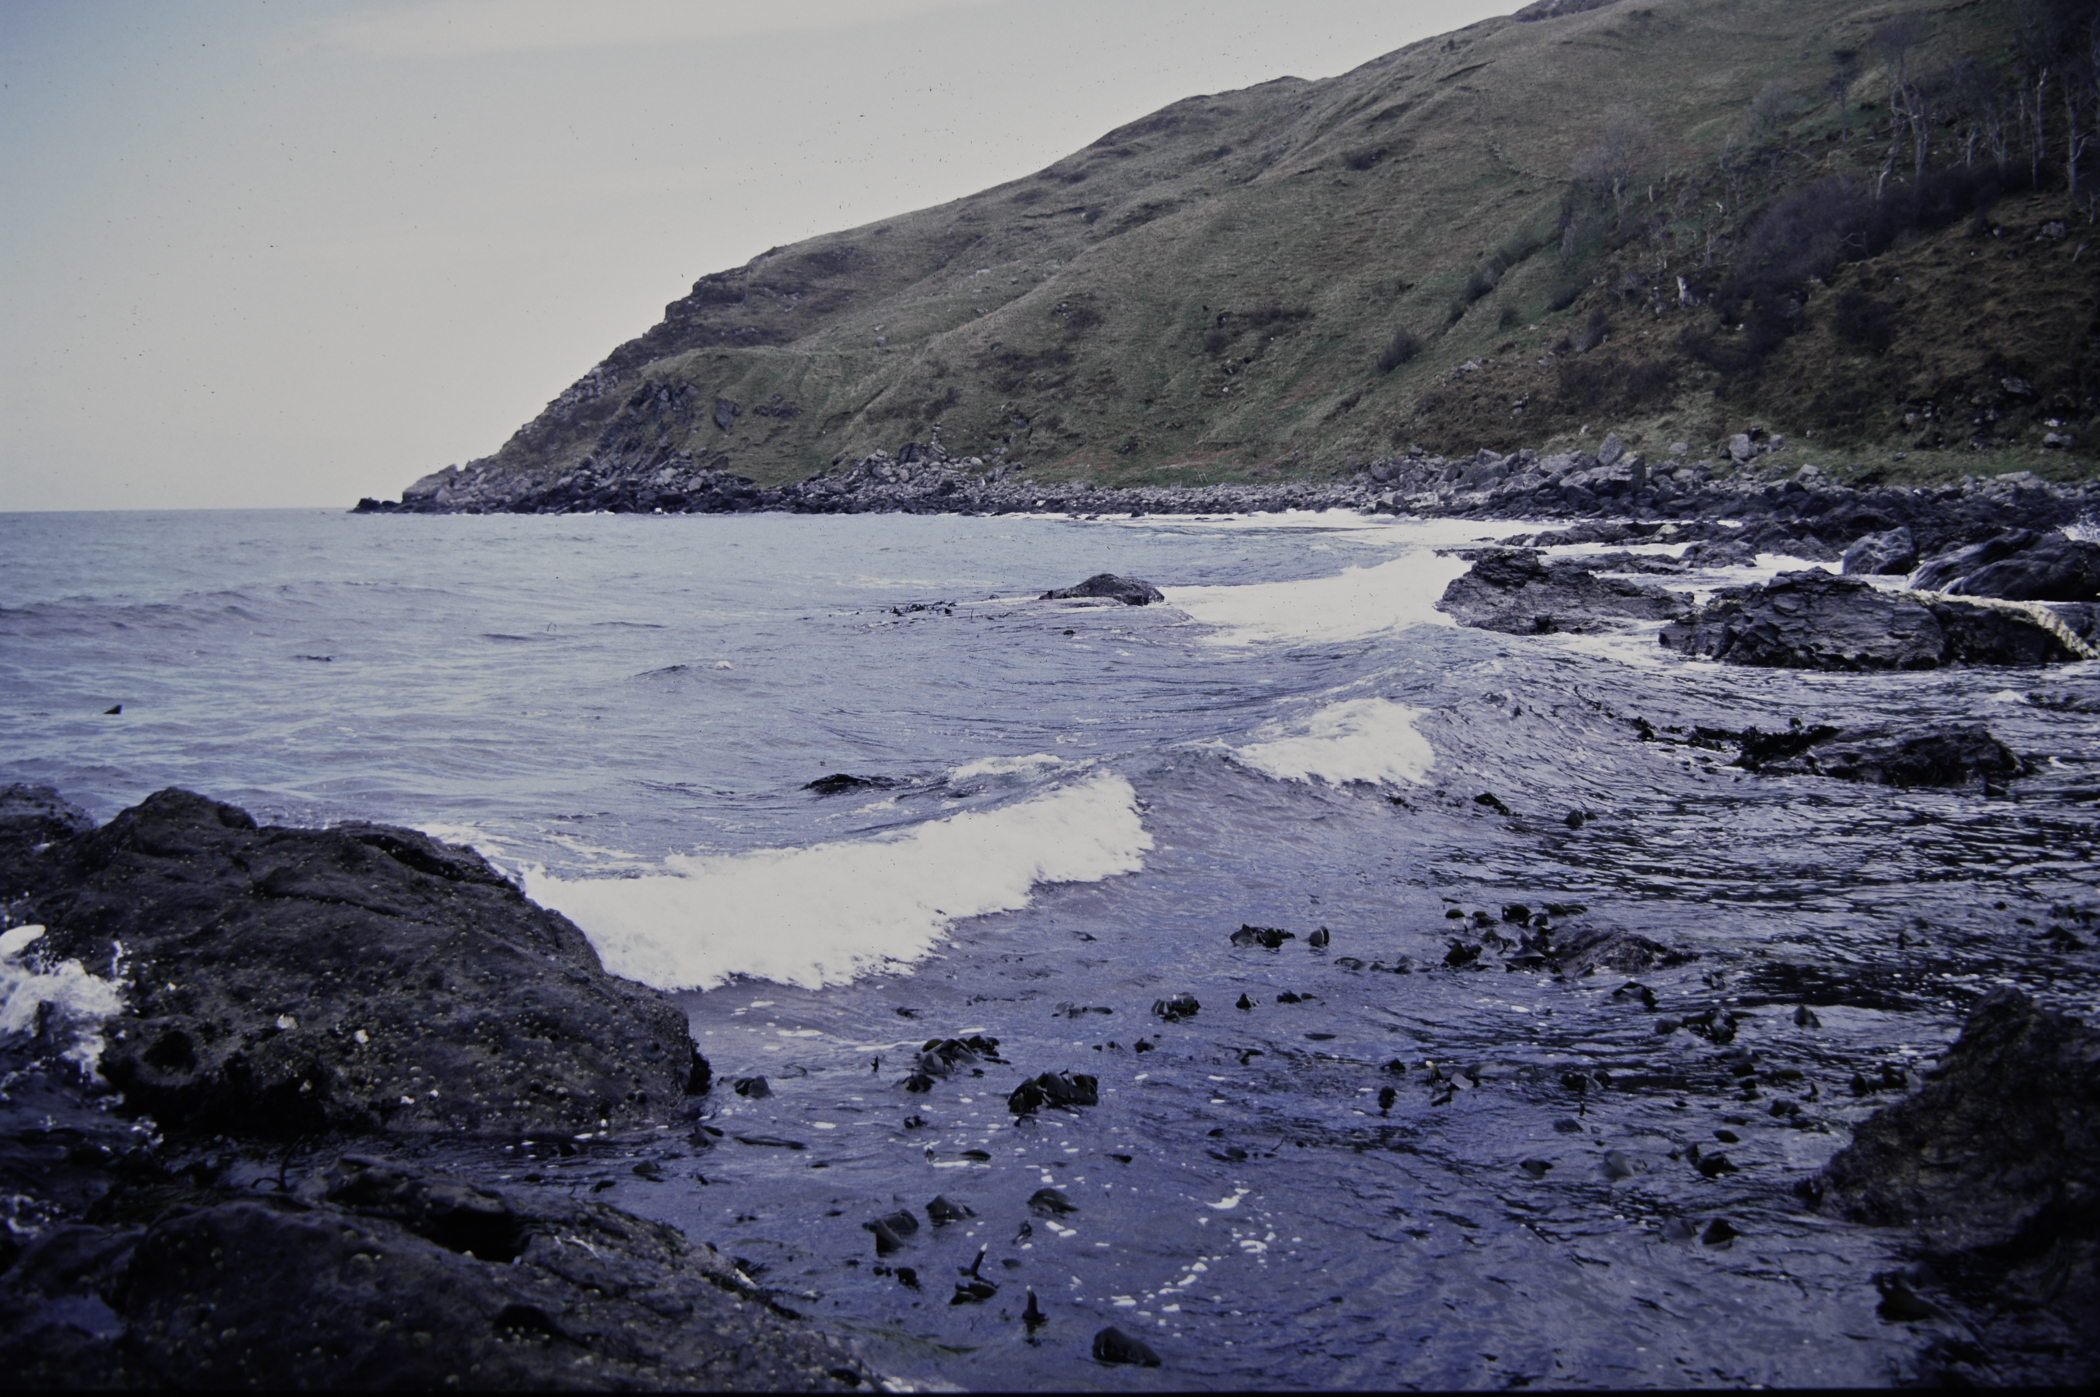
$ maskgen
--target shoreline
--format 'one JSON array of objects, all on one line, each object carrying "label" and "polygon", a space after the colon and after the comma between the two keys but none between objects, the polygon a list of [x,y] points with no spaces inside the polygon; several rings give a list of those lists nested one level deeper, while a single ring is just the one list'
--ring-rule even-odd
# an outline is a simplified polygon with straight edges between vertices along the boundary
[{"label": "shoreline", "polygon": [[1668,541],[1729,539],[1814,560],[1832,560],[1865,535],[1910,527],[1926,550],[2012,528],[2056,528],[2100,515],[2100,480],[2061,486],[2022,471],[1938,488],[1841,484],[1810,463],[1791,466],[1798,453],[1739,440],[1731,472],[1676,456],[1653,463],[1608,437],[1596,453],[1479,452],[1472,458],[1451,459],[1423,454],[1373,462],[1349,478],[1255,484],[1120,487],[1031,481],[1015,472],[914,444],[785,486],[767,486],[679,458],[640,478],[575,471],[537,488],[471,469],[397,501],[361,499],[353,514],[524,513],[1056,514],[1127,517],[1342,509],[1374,514],[1509,521],[1654,521],[1598,542],[1668,531]]}]

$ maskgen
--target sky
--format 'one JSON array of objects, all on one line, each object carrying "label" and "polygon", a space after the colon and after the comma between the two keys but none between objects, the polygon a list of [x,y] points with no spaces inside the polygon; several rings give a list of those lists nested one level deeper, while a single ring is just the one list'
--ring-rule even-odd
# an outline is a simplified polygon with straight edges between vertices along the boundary
[{"label": "sky", "polygon": [[347,507],[363,495],[389,497],[426,472],[488,454],[616,345],[648,328],[700,275],[740,265],[769,248],[929,206],[1031,173],[1122,124],[1182,98],[1290,76],[1330,77],[1415,40],[1514,9],[1522,0],[587,0],[422,0],[418,3],[287,3],[283,0],[0,0],[0,510]]}]

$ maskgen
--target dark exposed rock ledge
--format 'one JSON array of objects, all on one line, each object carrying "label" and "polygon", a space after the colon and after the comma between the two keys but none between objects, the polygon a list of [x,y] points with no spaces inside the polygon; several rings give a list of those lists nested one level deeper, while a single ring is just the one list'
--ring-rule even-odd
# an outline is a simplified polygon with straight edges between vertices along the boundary
[{"label": "dark exposed rock ledge", "polygon": [[0,889],[10,920],[47,928],[13,953],[40,974],[73,959],[118,981],[128,1006],[103,1024],[102,1080],[75,1066],[78,1036],[95,1030],[47,1003],[32,1030],[0,1041],[0,1365],[26,1386],[849,1390],[877,1380],[852,1353],[798,1323],[717,1252],[657,1223],[525,1184],[496,1187],[370,1153],[376,1144],[471,1159],[500,1140],[535,1133],[572,1153],[578,1140],[654,1136],[710,1084],[681,1011],[658,992],[607,973],[577,927],[530,902],[475,854],[410,830],[363,824],[320,830],[261,828],[243,811],[181,790],[162,791],[99,828],[47,788],[0,790]]},{"label": "dark exposed rock ledge", "polygon": [[577,1132],[674,1120],[683,1101],[709,1084],[681,1011],[659,992],[605,973],[580,929],[531,902],[476,854],[407,829],[358,824],[323,830],[259,828],[244,811],[181,790],[165,790],[96,829],[32,852],[4,871],[47,930],[41,953],[103,967],[120,957],[133,986],[127,1012],[111,1021],[101,1069],[135,1107],[194,1130],[288,1137],[322,1131]]},{"label": "dark exposed rock ledge", "polygon": [[883,451],[793,484],[769,487],[682,456],[668,456],[641,473],[579,469],[546,486],[530,486],[489,463],[429,478],[394,502],[365,499],[356,508],[365,513],[705,513],[779,511],[806,513],[998,513],[1047,511],[1098,514],[1266,512],[1329,508],[1441,517],[1627,519],[1654,521],[1589,541],[1641,541],[1676,520],[1675,541],[1716,540],[1831,562],[1862,537],[1909,528],[1912,545],[1928,556],[2014,528],[2054,529],[2100,509],[2100,483],[2060,488],[2023,472],[1936,489],[1844,486],[1808,466],[1792,471],[1776,455],[1743,472],[1717,474],[1703,464],[1673,460],[1651,464],[1607,441],[1603,455],[1481,452],[1458,460],[1420,454],[1375,462],[1347,478],[1193,487],[1100,487],[1086,481],[1033,481],[1014,468],[948,456],[938,445],[909,444],[894,455]]}]

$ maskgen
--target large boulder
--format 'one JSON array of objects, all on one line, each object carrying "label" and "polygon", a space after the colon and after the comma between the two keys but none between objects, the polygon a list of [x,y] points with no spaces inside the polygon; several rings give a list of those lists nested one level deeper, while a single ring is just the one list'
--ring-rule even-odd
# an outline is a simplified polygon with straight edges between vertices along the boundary
[{"label": "large boulder", "polygon": [[[2060,533],[2037,536],[2030,531],[2015,531],[1996,540],[1921,568],[1914,586],[1935,588],[1950,594],[2024,601],[2089,602],[2100,600],[2100,544],[2070,538]],[[2011,551],[1996,551],[2008,539],[2033,540]]]},{"label": "large boulder", "polygon": [[1899,527],[1891,530],[1866,534],[1854,541],[1843,554],[1842,570],[1845,575],[1907,575],[1917,566],[1919,555],[1918,547],[1910,528]]},{"label": "large boulder", "polygon": [[1105,573],[1095,575],[1072,587],[1047,591],[1038,599],[1045,600],[1092,599],[1108,599],[1135,606],[1165,601],[1164,594],[1150,583],[1142,580]]},{"label": "large boulder", "polygon": [[1461,625],[1515,634],[1590,633],[1630,621],[1683,619],[1692,611],[1688,597],[1648,584],[1598,577],[1577,562],[1545,563],[1536,550],[1494,550],[1478,558],[1469,572],[1452,581],[1436,605]]},{"label": "large boulder", "polygon": [[2000,988],[1980,1002],[1926,1084],[1912,1096],[1869,1117],[1855,1129],[1853,1141],[1803,1190],[1832,1212],[1869,1224],[1914,1224],[1933,1251],[1968,1254],[1986,1268],[2004,1270],[2006,1289],[2089,1323],[2100,1310],[2100,1053],[2100,1032],[2065,1013],[2039,1007],[2018,990]]},{"label": "large boulder", "polygon": [[0,884],[29,897],[29,917],[49,928],[33,952],[53,962],[71,959],[129,980],[128,1009],[107,1023],[100,1071],[136,1107],[174,1130],[282,1137],[337,1130],[573,1133],[672,1120],[709,1079],[680,1009],[658,991],[608,974],[579,928],[531,901],[473,852],[411,830],[355,823],[328,830],[261,828],[243,810],[173,788],[156,794],[102,826],[0,858]]},{"label": "large boulder", "polygon": [[2033,665],[2083,658],[2081,642],[2053,618],[2028,608],[1883,592],[1863,580],[1812,569],[1782,574],[1767,584],[1721,590],[1695,617],[1664,627],[1659,643],[1689,655],[1754,666],[1834,670],[1928,669],[1951,663]]},{"label": "large boulder", "polygon": [[1911,585],[1918,590],[1945,591],[1959,584],[1963,578],[1990,565],[2023,552],[2040,542],[2043,536],[2034,529],[2008,529],[1982,542],[1947,548],[1928,557],[1911,578]]}]

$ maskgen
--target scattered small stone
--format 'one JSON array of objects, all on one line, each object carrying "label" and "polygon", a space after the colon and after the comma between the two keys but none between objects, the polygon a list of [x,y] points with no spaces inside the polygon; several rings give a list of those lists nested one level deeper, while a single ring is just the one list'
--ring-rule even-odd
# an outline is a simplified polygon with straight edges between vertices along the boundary
[{"label": "scattered small stone", "polygon": [[1327,947],[1331,941],[1331,934],[1328,928],[1321,926],[1309,935],[1307,942],[1309,947],[1317,949]]},{"label": "scattered small stone", "polygon": [[1243,925],[1229,938],[1234,946],[1258,946],[1271,950],[1279,949],[1283,941],[1295,938],[1295,933],[1276,928]]},{"label": "scattered small stone", "polygon": [[734,1079],[733,1088],[737,1095],[752,1099],[759,1099],[771,1097],[773,1093],[768,1080],[763,1076]]},{"label": "scattered small stone", "polygon": [[1038,1190],[1029,1197],[1027,1206],[1039,1215],[1045,1216],[1066,1214],[1078,1211],[1078,1206],[1072,1202],[1068,1196],[1056,1188],[1046,1187]]},{"label": "scattered small stone", "polygon": [[928,1217],[936,1226],[976,1216],[973,1210],[966,1204],[951,1199],[944,1195],[938,1195],[925,1206]]},{"label": "scattered small stone", "polygon": [[1184,992],[1155,1002],[1152,1012],[1159,1017],[1170,1022],[1195,1016],[1200,1009],[1200,1002],[1191,994]]}]

